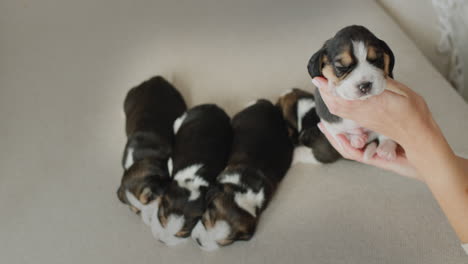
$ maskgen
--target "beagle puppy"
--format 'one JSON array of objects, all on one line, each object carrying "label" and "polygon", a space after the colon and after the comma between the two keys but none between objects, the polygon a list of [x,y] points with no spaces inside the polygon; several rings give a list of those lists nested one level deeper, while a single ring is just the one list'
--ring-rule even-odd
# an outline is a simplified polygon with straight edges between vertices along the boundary
[{"label": "beagle puppy", "polygon": [[317,126],[320,121],[315,108],[315,99],[313,94],[297,88],[295,88],[283,94],[277,101],[277,105],[281,110],[283,117],[287,122],[289,134],[295,145],[293,163],[310,163],[314,164],[331,163],[339,159],[341,156],[334,148],[320,131]]},{"label": "beagle puppy", "polygon": [[[330,91],[347,100],[363,100],[381,93],[386,89],[386,77],[393,77],[393,70],[395,61],[393,53],[387,44],[378,38],[366,28],[362,26],[353,25],[344,28],[337,32],[334,37],[326,41],[322,48],[311,57],[308,64],[308,72],[312,78],[319,76],[327,78]],[[324,125],[333,135],[343,133],[348,137],[352,146],[360,149],[365,147],[365,158],[371,158],[376,152],[379,157],[389,160],[395,160],[397,143],[386,137],[362,127],[354,121],[342,118],[331,114],[320,95],[318,88],[315,93],[316,105],[316,110]],[[377,139],[378,147],[375,143],[367,144]]]},{"label": "beagle puppy", "polygon": [[214,250],[220,247],[228,245],[239,240],[248,240],[254,235],[259,218],[269,203],[278,185],[285,175],[290,166],[292,158],[293,146],[288,134],[286,125],[278,108],[268,101],[261,99],[234,116],[232,123],[234,136],[231,154],[227,166],[217,179],[216,185],[210,188],[206,198],[207,208],[193,230],[192,237],[203,250]]},{"label": "beagle puppy", "polygon": [[129,90],[124,101],[124,110],[126,118],[126,129],[127,141],[123,156],[122,164],[124,172],[117,195],[121,202],[128,205],[135,213],[139,213],[143,205],[147,204],[161,194],[170,181],[170,177],[167,168],[167,161],[171,153],[174,138],[172,126],[175,119],[186,111],[186,104],[180,93],[168,82],[162,76],[156,76]]},{"label": "beagle puppy", "polygon": [[156,200],[151,219],[151,227],[153,236],[167,245],[172,246],[179,244],[189,237],[193,228],[205,210],[205,194],[221,171],[225,168],[229,155],[232,142],[232,130],[229,116],[220,108],[213,104],[205,104],[194,107],[177,119],[174,124],[175,142],[174,149],[168,166],[172,168],[172,181],[159,199]]}]

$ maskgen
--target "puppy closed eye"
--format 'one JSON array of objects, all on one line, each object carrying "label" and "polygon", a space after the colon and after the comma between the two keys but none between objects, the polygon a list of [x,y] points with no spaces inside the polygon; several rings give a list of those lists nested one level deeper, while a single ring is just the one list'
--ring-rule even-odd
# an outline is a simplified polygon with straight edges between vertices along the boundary
[{"label": "puppy closed eye", "polygon": [[342,73],[346,72],[351,68],[348,66],[336,66],[336,68],[338,72],[342,72]]}]

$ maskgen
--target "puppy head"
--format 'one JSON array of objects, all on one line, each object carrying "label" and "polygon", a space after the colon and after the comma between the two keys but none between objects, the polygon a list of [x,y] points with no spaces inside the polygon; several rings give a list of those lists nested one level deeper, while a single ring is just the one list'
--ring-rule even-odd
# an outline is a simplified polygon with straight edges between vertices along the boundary
[{"label": "puppy head", "polygon": [[169,183],[170,179],[167,170],[164,164],[158,160],[150,159],[143,159],[133,164],[129,169],[125,171],[119,189],[118,187],[117,196],[121,202],[130,206],[130,209],[136,213],[139,213],[143,206],[148,204],[163,193],[163,191]]},{"label": "puppy head", "polygon": [[366,28],[361,26],[349,26],[342,29],[332,38],[325,42],[322,48],[311,57],[308,66],[308,70],[311,77],[323,76],[328,79],[330,88],[338,95],[345,99],[351,100],[360,99],[365,99],[371,96],[379,94],[384,91],[386,85],[385,78],[388,76],[393,77],[394,57],[393,53],[386,43],[378,38]]},{"label": "puppy head", "polygon": [[201,165],[194,165],[179,171],[175,174],[174,179],[164,193],[159,202],[157,210],[153,215],[151,224],[153,235],[162,242],[170,246],[176,245],[182,242],[190,235],[192,230],[204,211],[204,202],[206,190],[208,183],[196,174]]},{"label": "puppy head", "polygon": [[225,174],[220,181],[222,185],[209,189],[206,198],[207,205],[204,213],[192,232],[192,237],[202,249],[209,251],[214,250],[220,247],[229,245],[238,240],[250,240],[255,232],[258,221],[259,210],[263,206],[264,200],[264,194],[263,189],[256,192],[248,188],[243,187],[239,180],[240,174]]}]

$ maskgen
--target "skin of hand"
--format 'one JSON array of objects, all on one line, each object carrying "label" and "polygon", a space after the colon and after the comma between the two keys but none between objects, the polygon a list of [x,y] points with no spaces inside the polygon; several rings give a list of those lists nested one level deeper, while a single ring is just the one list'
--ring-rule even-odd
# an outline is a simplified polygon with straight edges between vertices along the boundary
[{"label": "skin of hand", "polygon": [[392,79],[387,78],[387,89],[382,93],[364,100],[347,100],[334,95],[329,89],[327,80],[322,77],[316,77],[312,81],[318,88],[323,99],[331,113],[344,118],[353,120],[363,127],[375,131],[392,139],[401,145],[405,151],[406,157],[411,161],[419,158],[417,154],[420,150],[420,146],[427,142],[437,143],[437,145],[448,145],[444,138],[440,129],[433,119],[428,107],[424,99],[406,86]]},{"label": "skin of hand", "polygon": [[[423,98],[404,85],[392,79],[387,78],[387,88],[384,92],[377,96],[373,96],[365,100],[347,100],[334,95],[328,88],[328,83],[326,79],[321,77],[317,77],[312,80],[320,91],[320,93],[330,112],[340,117],[353,120],[362,126],[382,134],[402,144],[413,138],[414,132],[414,127],[427,126],[433,125],[432,116]],[[394,90],[400,90],[404,95],[394,92]],[[397,127],[393,124],[399,124]]]},{"label": "skin of hand", "polygon": [[416,178],[425,182],[438,202],[458,236],[463,243],[468,243],[468,160],[456,156],[433,118],[423,98],[404,85],[389,78],[387,80],[387,89],[379,95],[371,97],[365,100],[358,100],[350,101],[335,96],[328,88],[328,81],[321,77],[315,77],[312,82],[319,88],[322,97],[331,113],[355,121],[360,125],[384,135],[398,142],[405,151],[399,154],[395,161],[384,161],[374,158],[364,162],[362,151],[352,148],[344,135],[337,135],[338,142],[324,129],[323,125],[318,125],[333,145],[344,157],[369,164],[407,176]]},{"label": "skin of hand", "polygon": [[394,172],[403,176],[416,179],[422,181],[424,181],[419,175],[414,167],[410,163],[406,157],[404,150],[400,146],[397,150],[397,156],[395,160],[390,161],[381,158],[377,155],[369,159],[364,159],[364,150],[352,147],[348,139],[345,135],[341,134],[337,135],[336,138],[328,132],[323,124],[319,123],[318,127],[337,151],[346,159],[352,160],[377,167]]}]

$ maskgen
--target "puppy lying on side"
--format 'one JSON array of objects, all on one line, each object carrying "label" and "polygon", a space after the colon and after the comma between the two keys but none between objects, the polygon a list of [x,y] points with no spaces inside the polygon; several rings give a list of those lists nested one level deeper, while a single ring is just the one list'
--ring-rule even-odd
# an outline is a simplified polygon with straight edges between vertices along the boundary
[{"label": "puppy lying on side", "polygon": [[[311,57],[308,64],[308,70],[311,77],[323,76],[328,79],[329,88],[338,96],[350,100],[362,100],[381,93],[387,88],[385,79],[389,76],[393,78],[394,57],[393,53],[386,43],[378,38],[366,28],[361,26],[349,26],[338,31],[334,37],[325,42],[322,48]],[[374,142],[366,146],[365,157],[370,158],[376,153],[381,158],[392,160],[396,158],[396,143],[388,138],[362,127],[353,121],[331,114],[321,97],[318,88],[315,94],[317,112],[327,130],[335,135],[342,133],[348,137],[352,146],[356,148],[364,148],[368,143],[378,139],[378,148]]]},{"label": "puppy lying on side", "polygon": [[167,168],[167,161],[172,150],[173,138],[172,124],[186,109],[186,104],[180,93],[162,77],[156,76],[146,81],[129,91],[124,102],[124,110],[126,117],[126,132],[128,140],[125,148],[122,163],[124,174],[117,192],[118,197],[122,203],[129,205],[135,213],[139,213],[143,205],[147,204],[163,191],[170,181],[170,177]]},{"label": "puppy lying on side", "polygon": [[205,192],[214,183],[216,178],[225,167],[228,159],[232,142],[232,130],[229,117],[221,108],[211,104],[204,104],[193,108],[176,120],[174,124],[175,140],[174,150],[168,165],[173,167],[172,174],[173,180],[165,191],[162,197],[155,201],[156,206],[151,219],[152,234],[158,239],[168,245],[177,245],[190,235],[193,228],[205,210]]},{"label": "puppy lying on side", "polygon": [[295,88],[283,95],[278,99],[277,106],[280,107],[282,114],[288,125],[288,132],[295,145],[293,164],[301,162],[317,164],[334,162],[341,157],[341,156],[328,141],[324,135],[320,131],[316,125],[321,121],[315,110],[315,100],[313,94],[308,92]]},{"label": "puppy lying on side", "polygon": [[217,177],[217,185],[211,188],[207,195],[207,209],[200,220],[192,231],[192,237],[203,250],[213,250],[230,244],[238,240],[249,240],[254,234],[259,218],[271,199],[277,187],[289,168],[292,159],[293,145],[288,136],[286,125],[278,108],[266,100],[258,100],[256,103],[237,114],[232,121],[234,136],[231,154],[226,169]]}]

